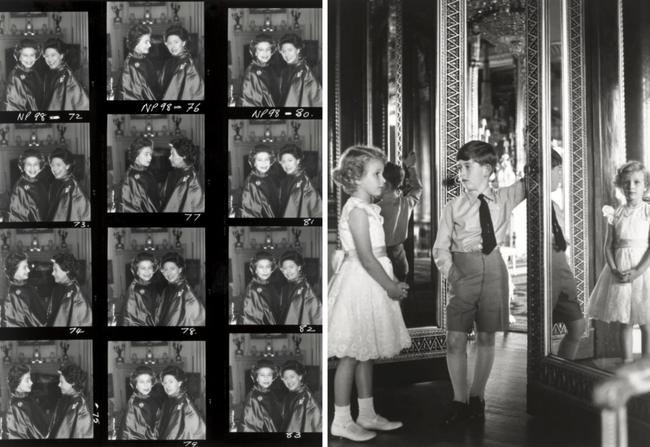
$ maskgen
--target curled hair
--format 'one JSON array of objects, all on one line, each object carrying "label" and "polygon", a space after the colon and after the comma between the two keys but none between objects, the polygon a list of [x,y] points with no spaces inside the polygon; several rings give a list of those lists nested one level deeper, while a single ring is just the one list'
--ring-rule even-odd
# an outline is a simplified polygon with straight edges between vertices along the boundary
[{"label": "curled hair", "polygon": [[551,149],[551,167],[554,168],[563,164],[563,160],[561,155],[555,149]]},{"label": "curled hair", "polygon": [[256,48],[259,43],[268,42],[271,46],[271,51],[273,55],[277,50],[277,43],[270,35],[266,34],[257,34],[254,39],[250,41],[249,46],[249,53],[256,61]]},{"label": "curled hair", "polygon": [[179,155],[185,159],[185,163],[189,166],[196,165],[198,161],[198,147],[192,143],[192,141],[186,138],[175,138],[170,143],[170,148],[173,147]]},{"label": "curled hair", "polygon": [[28,261],[28,258],[26,254],[21,252],[10,252],[8,256],[5,259],[5,273],[7,277],[11,280],[13,280],[15,274],[19,264],[23,261]]},{"label": "curled hair", "polygon": [[490,144],[486,142],[478,140],[473,140],[466,143],[459,148],[457,155],[457,161],[468,161],[472,160],[481,165],[489,165],[493,173],[496,173],[497,156],[495,148]]},{"label": "curled hair", "polygon": [[294,33],[284,34],[280,40],[279,45],[280,50],[284,44],[290,44],[294,46],[298,50],[302,51],[304,47],[303,40],[296,34]]},{"label": "curled hair", "polygon": [[190,36],[187,30],[181,25],[176,24],[171,26],[165,31],[164,35],[165,43],[169,36],[175,35],[179,37],[183,42],[189,43]]},{"label": "curled hair", "polygon": [[291,143],[287,143],[289,144],[284,145],[280,151],[279,156],[280,160],[284,154],[291,154],[292,156],[298,160],[302,160],[304,156],[303,152],[300,147],[295,144]]},{"label": "curled hair", "polygon": [[24,166],[26,158],[34,157],[39,159],[41,170],[45,164],[46,160],[44,155],[38,150],[33,148],[29,148],[24,150],[19,157],[18,162],[18,166],[21,172],[24,172]]},{"label": "curled hair", "polygon": [[23,49],[28,48],[33,48],[36,53],[36,59],[40,58],[42,50],[39,44],[34,40],[29,38],[25,38],[20,41],[14,48],[14,59],[20,63],[19,58],[21,53]]},{"label": "curled hair", "polygon": [[168,252],[161,258],[160,265],[161,269],[167,262],[173,262],[178,268],[183,269],[185,268],[185,261],[183,257],[179,253],[173,252]]},{"label": "curled hair", "polygon": [[77,272],[76,259],[72,254],[68,252],[62,252],[54,255],[51,261],[59,265],[60,269],[67,273],[68,278],[72,280],[77,278]]},{"label": "curled hair", "polygon": [[390,184],[393,189],[397,189],[401,185],[403,181],[405,176],[403,168],[391,162],[387,162],[384,167],[383,175],[386,181]]},{"label": "curled hair", "polygon": [[69,384],[71,384],[76,391],[80,392],[84,390],[86,385],[87,379],[87,375],[80,367],[75,364],[70,363],[70,364],[65,365],[58,371],[64,378]]},{"label": "curled hair", "polygon": [[174,377],[178,382],[182,382],[181,388],[185,387],[185,374],[183,370],[179,367],[175,365],[170,365],[165,367],[160,374],[160,381],[163,382],[165,376],[170,375]]},{"label": "curled hair", "polygon": [[281,375],[283,375],[285,371],[293,371],[297,374],[301,376],[304,376],[306,371],[305,370],[304,366],[299,362],[295,360],[288,360],[282,365],[281,370]]},{"label": "curled hair", "polygon": [[14,364],[9,370],[7,379],[10,393],[15,393],[16,389],[20,383],[24,375],[30,373],[30,369],[27,365],[21,364]]},{"label": "curled hair", "polygon": [[140,151],[146,147],[150,147],[153,150],[154,145],[152,140],[145,137],[141,136],[136,138],[135,138],[129,146],[129,158],[131,163],[135,163],[136,159],[140,153]]},{"label": "curled hair", "polygon": [[54,158],[60,158],[65,164],[70,166],[69,170],[71,170],[74,165],[74,159],[72,153],[68,149],[64,148],[55,148],[50,154],[48,158],[50,163],[51,163]]},{"label": "curled hair", "polygon": [[260,370],[264,368],[268,368],[272,370],[273,374],[273,381],[278,377],[279,373],[278,367],[270,360],[264,358],[259,360],[255,363],[251,369],[251,378],[255,384],[256,380],[258,374]]},{"label": "curled hair", "polygon": [[59,54],[64,55],[66,54],[67,50],[67,46],[61,39],[57,38],[50,38],[44,43],[43,48],[43,52],[45,52],[48,48],[52,48],[56,50]]},{"label": "curled hair", "polygon": [[138,376],[146,374],[150,376],[152,381],[152,386],[155,381],[155,374],[153,370],[149,366],[145,365],[139,365],[130,375],[130,384],[135,391]]},{"label": "curled hair", "polygon": [[288,250],[281,255],[279,265],[280,263],[280,267],[285,261],[292,261],[298,266],[303,266],[304,264],[304,259],[302,255],[298,252],[294,250]]},{"label": "curled hair", "polygon": [[127,42],[127,46],[130,52],[134,52],[135,48],[137,45],[141,37],[145,35],[151,35],[152,31],[150,27],[143,24],[139,23],[134,25],[129,29],[126,42]]},{"label": "curled hair", "polygon": [[360,180],[365,174],[367,163],[372,159],[380,161],[384,164],[386,160],[384,153],[379,148],[363,146],[351,146],[345,150],[341,156],[338,167],[332,171],[332,177],[335,182],[343,188],[346,193],[351,194],[357,189],[356,181]]},{"label": "curled hair", "polygon": [[137,272],[138,264],[143,261],[148,261],[152,262],[154,272],[159,269],[159,264],[157,258],[151,253],[142,251],[135,255],[131,263],[131,271],[134,276],[137,277]]},{"label": "curled hair", "polygon": [[249,270],[254,277],[256,276],[256,267],[257,263],[261,260],[270,260],[271,264],[272,271],[275,271],[277,267],[277,261],[275,257],[270,253],[266,251],[258,251],[251,259],[249,265]]},{"label": "curled hair", "polygon": [[641,162],[634,160],[630,160],[625,163],[618,168],[615,177],[614,182],[617,187],[622,188],[623,175],[638,172],[643,172],[645,184],[646,188],[650,187],[650,174],[643,164]]},{"label": "curled hair", "polygon": [[274,151],[268,146],[264,144],[256,144],[250,152],[248,158],[249,165],[253,168],[255,168],[254,164],[257,154],[262,153],[268,153],[269,155],[271,165],[275,163],[276,159],[276,155]]}]

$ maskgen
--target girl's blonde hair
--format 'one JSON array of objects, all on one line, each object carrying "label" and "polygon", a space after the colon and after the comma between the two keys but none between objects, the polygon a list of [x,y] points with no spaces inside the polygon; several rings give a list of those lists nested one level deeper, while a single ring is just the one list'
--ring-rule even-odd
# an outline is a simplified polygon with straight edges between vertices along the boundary
[{"label": "girl's blonde hair", "polygon": [[361,179],[365,173],[365,166],[371,159],[378,160],[385,164],[386,160],[385,154],[381,149],[374,147],[356,145],[358,146],[352,146],[346,149],[341,156],[338,167],[332,171],[332,177],[335,182],[344,189],[345,193],[352,194],[357,188],[356,181]]},{"label": "girl's blonde hair", "polygon": [[617,187],[622,187],[622,180],[624,175],[626,174],[638,172],[643,172],[646,187],[650,187],[650,173],[641,162],[634,160],[630,160],[622,165],[618,168],[615,177],[614,182]]}]

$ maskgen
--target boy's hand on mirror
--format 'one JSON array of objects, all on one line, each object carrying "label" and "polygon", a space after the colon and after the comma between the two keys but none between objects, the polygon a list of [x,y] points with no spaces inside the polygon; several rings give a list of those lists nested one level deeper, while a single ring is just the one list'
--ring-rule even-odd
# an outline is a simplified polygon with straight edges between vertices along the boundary
[{"label": "boy's hand on mirror", "polygon": [[415,165],[417,160],[416,157],[415,151],[411,151],[403,160],[404,165],[407,169]]}]

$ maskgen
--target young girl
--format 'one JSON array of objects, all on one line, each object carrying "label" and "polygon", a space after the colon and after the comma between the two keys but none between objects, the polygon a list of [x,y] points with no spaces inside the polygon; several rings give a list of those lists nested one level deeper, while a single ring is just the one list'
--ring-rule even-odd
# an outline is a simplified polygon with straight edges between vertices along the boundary
[{"label": "young girl", "polygon": [[162,191],[162,212],[188,213],[200,213],[204,212],[204,195],[195,167],[198,163],[199,154],[198,147],[193,144],[189,139],[183,138],[176,138],[171,141],[170,145],[170,154],[169,158],[172,168],[169,172]]},{"label": "young girl", "polygon": [[129,158],[131,162],[124,179],[121,190],[121,211],[127,213],[154,213],[159,211],[160,203],[159,186],[151,170],[149,169],[153,158],[153,141],[144,137],[138,137],[129,145]]},{"label": "young girl", "polygon": [[321,107],[321,86],[304,59],[303,54],[304,45],[302,39],[297,35],[292,33],[283,36],[280,41],[280,52],[287,65],[282,70],[280,81],[280,85],[281,101],[279,105],[286,107]]},{"label": "young girl", "polygon": [[[379,207],[372,204],[373,198],[380,196],[385,180],[382,175],[384,164],[384,154],[377,148],[352,146],[342,154],[338,168],[333,171],[333,179],[351,196],[341,211],[338,230],[345,257],[329,283],[329,325],[328,354],[339,358],[334,380],[335,414],[331,429],[332,435],[359,441],[369,440],[377,435],[370,430],[392,430],[401,427],[403,423],[389,421],[375,413],[373,401],[372,379],[373,359],[393,357],[412,344],[400,310],[399,300],[407,295],[408,285],[394,280],[391,263],[387,256]],[[359,415],[356,423],[351,419],[350,408],[352,382],[356,381],[359,406]]]},{"label": "young girl", "polygon": [[195,101],[204,99],[204,84],[202,79],[195,66],[188,47],[190,40],[190,36],[187,30],[181,26],[176,24],[169,27],[165,32],[165,45],[171,55],[165,62],[161,71],[160,78],[160,83],[162,90],[162,100],[176,100]]},{"label": "young girl", "polygon": [[184,259],[179,253],[171,252],[164,255],[161,261],[161,271],[168,283],[160,296],[156,311],[156,326],[205,326],[205,311],[203,303],[194,293],[184,274],[185,264]]},{"label": "young girl", "polygon": [[186,378],[183,370],[176,366],[167,366],[161,374],[161,381],[165,391],[167,398],[161,407],[160,416],[157,423],[158,440],[203,440],[206,436],[206,427],[203,417],[192,402],[186,391]]},{"label": "young girl", "polygon": [[248,432],[270,433],[279,432],[282,428],[282,407],[275,393],[271,388],[271,386],[278,376],[278,371],[276,366],[272,361],[265,359],[260,359],[255,364],[251,370],[251,378],[254,384],[253,387],[246,397],[244,404],[243,431]]},{"label": "young girl", "polygon": [[31,39],[27,38],[21,41],[14,49],[14,57],[17,63],[8,76],[6,87],[6,111],[33,111],[46,109],[43,105],[44,88],[43,84],[43,80],[36,67],[36,63],[41,55],[41,49],[37,42]]},{"label": "young girl", "polygon": [[135,24],[130,29],[126,41],[128,47],[129,53],[125,60],[122,68],[120,92],[118,99],[125,100],[150,101],[159,99],[159,86],[158,77],[154,65],[148,57],[151,46],[151,37],[152,31],[149,26],[142,24]]},{"label": "young girl", "polygon": [[51,38],[46,41],[43,47],[44,51],[44,59],[49,68],[45,76],[44,105],[47,110],[57,111],[60,110],[89,110],[89,100],[85,91],[75,77],[72,71],[64,60],[67,53],[67,46],[61,39],[55,38]]},{"label": "young girl", "polygon": [[53,221],[90,221],[90,205],[79,185],[72,172],[74,161],[72,154],[66,148],[57,148],[50,155],[50,168],[55,179],[50,186],[50,206],[49,219]]},{"label": "young girl", "polygon": [[48,185],[44,177],[45,173],[42,171],[45,164],[45,158],[37,149],[27,148],[20,156],[18,162],[18,166],[21,172],[21,176],[15,184],[10,198],[9,222],[39,222],[47,219],[48,207]]},{"label": "young girl", "polygon": [[279,105],[279,90],[277,86],[276,74],[270,64],[272,56],[277,50],[276,42],[268,34],[259,34],[250,42],[249,49],[249,53],[254,59],[246,69],[243,76],[241,106],[244,107],[274,107]]},{"label": "young girl", "polygon": [[5,271],[6,275],[9,280],[9,284],[6,297],[3,304],[1,324],[1,327],[41,327],[45,326],[46,316],[46,308],[45,304],[34,287],[27,282],[29,278],[30,269],[28,256],[21,252],[10,252],[5,259]]},{"label": "young girl", "polygon": [[322,213],[321,197],[311,183],[309,178],[302,169],[303,151],[296,145],[291,143],[284,146],[280,153],[280,163],[287,176],[283,179],[280,191],[280,206],[282,217],[288,218],[311,217],[321,217]]},{"label": "young girl", "polygon": [[625,362],[633,362],[632,341],[632,330],[635,323],[640,325],[643,341],[642,345],[643,355],[647,357],[650,344],[650,336],[647,325],[650,321],[650,269],[650,251],[648,245],[650,233],[650,204],[642,200],[650,184],[650,175],[639,161],[629,161],[618,169],[615,179],[616,186],[622,190],[627,204],[619,206],[616,210],[606,205],[602,210],[608,222],[605,246],[606,265],[600,275],[591,295],[588,313],[590,317],[606,322],[620,322],[623,358]]},{"label": "young girl", "polygon": [[321,302],[315,294],[303,274],[304,259],[301,254],[293,250],[290,250],[282,254],[280,262],[280,269],[288,282],[282,287],[281,294],[283,321],[285,325],[321,325]]},{"label": "young girl", "polygon": [[253,278],[247,286],[243,298],[243,324],[268,325],[280,324],[277,318],[280,312],[280,304],[281,298],[274,286],[269,281],[272,274],[277,267],[276,261],[272,254],[262,251],[257,253],[250,261],[249,268]]},{"label": "young girl", "polygon": [[144,365],[140,365],[133,372],[130,377],[130,382],[133,392],[129,399],[126,412],[122,423],[121,432],[118,439],[125,440],[153,440],[158,439],[156,431],[156,425],[159,409],[159,404],[152,396],[151,392],[155,381],[155,376],[153,370],[148,366]]},{"label": "young girl", "polygon": [[308,386],[303,383],[303,379],[305,375],[305,369],[302,364],[294,360],[289,360],[282,366],[281,373],[282,380],[289,391],[283,403],[283,425],[282,432],[296,432],[300,433],[309,432],[322,432],[322,420],[320,406],[314,397]]},{"label": "young girl", "polygon": [[158,261],[154,255],[148,252],[140,252],[133,259],[131,265],[131,271],[134,277],[127,291],[127,296],[123,305],[123,311],[121,312],[120,325],[125,326],[155,326],[155,317],[157,294],[154,284],[152,282],[153,277],[158,268]]},{"label": "young girl", "polygon": [[275,162],[275,154],[270,148],[263,144],[257,144],[249,154],[249,164],[253,169],[245,181],[242,192],[241,217],[256,218],[271,218],[276,217],[278,207],[277,202],[279,193],[278,188],[274,180],[270,174],[271,167]]}]

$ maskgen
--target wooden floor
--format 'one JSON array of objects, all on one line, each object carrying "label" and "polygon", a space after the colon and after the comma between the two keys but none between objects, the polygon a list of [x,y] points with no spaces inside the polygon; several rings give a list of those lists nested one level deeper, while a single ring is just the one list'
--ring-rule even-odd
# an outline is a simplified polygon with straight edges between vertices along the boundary
[{"label": "wooden floor", "polygon": [[[376,407],[379,413],[391,419],[403,421],[405,425],[402,429],[389,433],[383,433],[365,444],[371,446],[578,446],[599,446],[599,427],[595,424],[583,425],[574,420],[551,421],[545,418],[531,417],[526,412],[526,334],[510,333],[505,336],[497,335],[496,359],[486,393],[486,420],[484,425],[444,431],[440,426],[445,407],[452,397],[451,387],[448,381],[438,381],[401,386],[376,388],[375,393]],[[357,445],[357,443],[330,437],[329,446],[335,447]]]}]

